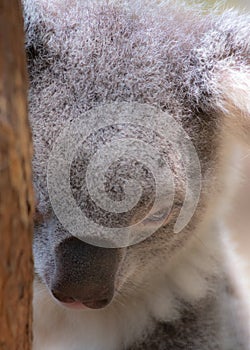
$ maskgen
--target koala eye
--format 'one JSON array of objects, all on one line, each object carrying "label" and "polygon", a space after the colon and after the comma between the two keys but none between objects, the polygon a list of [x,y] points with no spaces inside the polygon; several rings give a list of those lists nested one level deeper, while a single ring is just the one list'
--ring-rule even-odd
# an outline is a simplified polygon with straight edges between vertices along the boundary
[{"label": "koala eye", "polygon": [[154,213],[154,214],[146,218],[142,223],[149,224],[157,223],[166,219],[169,215],[169,210],[165,209],[163,209],[159,211]]},{"label": "koala eye", "polygon": [[41,223],[43,220],[43,216],[41,212],[39,211],[37,207],[35,207],[35,210],[33,216],[34,223],[37,224]]},{"label": "koala eye", "polygon": [[42,213],[37,207],[36,205],[33,217],[33,221],[35,226],[38,226],[42,224],[48,220],[49,220],[51,216],[51,212],[44,212]]}]

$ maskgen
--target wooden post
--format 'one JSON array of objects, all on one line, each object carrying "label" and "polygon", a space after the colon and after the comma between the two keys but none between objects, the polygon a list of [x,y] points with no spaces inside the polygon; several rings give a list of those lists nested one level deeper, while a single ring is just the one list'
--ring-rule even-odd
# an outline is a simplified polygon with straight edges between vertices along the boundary
[{"label": "wooden post", "polygon": [[33,276],[32,247],[32,229],[33,201],[31,167],[31,135],[29,129],[27,114],[27,81],[24,48],[23,25],[20,0],[0,0],[0,350],[24,350],[31,349],[32,303],[32,282]]}]

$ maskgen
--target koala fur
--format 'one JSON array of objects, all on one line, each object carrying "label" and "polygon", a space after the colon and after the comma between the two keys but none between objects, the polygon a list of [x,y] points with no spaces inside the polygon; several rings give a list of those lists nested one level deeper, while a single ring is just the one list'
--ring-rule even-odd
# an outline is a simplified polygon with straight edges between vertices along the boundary
[{"label": "koala fur", "polygon": [[[239,262],[235,254],[222,219],[225,210],[230,202],[232,191],[237,182],[237,174],[232,165],[236,155],[233,144],[234,138],[250,146],[250,17],[233,11],[204,13],[200,7],[172,1],[109,0],[23,0],[26,37],[26,45],[30,82],[29,105],[34,144],[34,184],[37,196],[37,214],[35,223],[34,254],[36,276],[34,284],[34,350],[176,350],[181,349],[204,350],[250,350],[250,323],[248,300]],[[196,148],[201,168],[201,192],[199,202],[192,219],[180,233],[174,235],[173,228],[185,196],[185,172],[176,159],[177,155],[170,148],[165,150],[172,165],[177,191],[169,220],[151,236],[137,244],[121,248],[108,248],[94,247],[75,238],[64,228],[52,210],[47,187],[47,162],[55,140],[67,122],[97,107],[110,104],[141,103],[169,113],[181,124]],[[113,219],[103,217],[84,195],[79,195],[81,185],[80,176],[86,165],[72,162],[71,183],[76,200],[92,215],[97,213],[103,221]],[[109,128],[87,140],[91,151],[117,134],[124,137],[133,131],[121,128]],[[108,189],[114,199],[121,199],[122,191],[117,176],[111,177]],[[72,298],[81,301],[89,307],[83,310],[75,310],[61,306],[56,298],[66,303]],[[132,216],[141,215],[152,195],[150,190]],[[124,172],[130,175],[138,164],[124,163]],[[143,168],[138,173],[150,187],[152,182]],[[139,131],[135,128],[134,132],[138,137]],[[146,130],[144,136],[150,138]]]}]

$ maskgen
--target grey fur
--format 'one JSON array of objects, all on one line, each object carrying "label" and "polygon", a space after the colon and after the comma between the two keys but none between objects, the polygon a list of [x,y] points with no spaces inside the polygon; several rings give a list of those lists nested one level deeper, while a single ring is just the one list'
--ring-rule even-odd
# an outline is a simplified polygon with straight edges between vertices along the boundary
[{"label": "grey fur", "polygon": [[[232,153],[228,141],[233,135],[248,140],[250,135],[249,109],[244,99],[237,104],[237,97],[243,92],[250,98],[249,84],[232,93],[227,92],[227,77],[239,71],[249,80],[250,50],[250,18],[231,11],[220,14],[215,11],[205,15],[200,8],[170,1],[88,1],[24,0],[26,43],[30,80],[30,113],[35,151],[33,164],[35,189],[37,194],[37,209],[40,219],[35,228],[34,249],[36,275],[34,304],[35,312],[35,349],[110,350],[136,350],[145,349],[168,350],[186,349],[201,350],[250,350],[249,320],[244,314],[248,303],[238,294],[238,279],[233,274],[228,262],[234,258],[227,256],[224,239],[226,233],[220,222],[224,201],[230,200],[228,185],[234,181],[228,179],[228,160]],[[119,266],[116,276],[117,293],[111,303],[105,309],[82,313],[69,311],[56,304],[48,293],[55,275],[58,247],[71,235],[60,224],[50,207],[46,181],[47,161],[54,142],[66,122],[82,115],[87,111],[106,103],[133,102],[145,103],[168,112],[180,122],[189,135],[199,155],[202,175],[202,191],[198,207],[189,225],[178,235],[173,235],[173,224],[183,201],[185,174],[171,149],[165,150],[172,164],[178,191],[170,222],[157,231],[153,236],[137,245],[119,250]],[[81,339],[81,328],[76,332],[77,324],[87,327],[86,314],[91,325],[99,324],[87,340]],[[99,146],[100,140],[107,140],[112,137],[115,129],[107,129],[103,134],[89,140],[89,148]],[[75,162],[76,170],[73,174],[72,187],[79,188],[79,168]],[[123,194],[110,188],[110,194],[116,200]],[[125,165],[126,172],[135,170],[130,163]],[[234,95],[233,103],[227,101]],[[87,283],[92,283],[89,274]],[[244,114],[244,123],[240,120]],[[97,337],[104,338],[98,342]]]}]

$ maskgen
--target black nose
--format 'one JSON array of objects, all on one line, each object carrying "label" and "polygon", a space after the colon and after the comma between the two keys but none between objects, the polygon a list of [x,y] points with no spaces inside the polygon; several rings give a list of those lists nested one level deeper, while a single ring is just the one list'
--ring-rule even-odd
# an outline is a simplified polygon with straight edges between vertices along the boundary
[{"label": "black nose", "polygon": [[103,248],[90,245],[74,237],[66,239],[56,248],[55,257],[55,268],[54,273],[51,279],[50,287],[53,294],[58,300],[64,303],[68,303],[79,302],[90,308],[96,309],[104,307],[109,304],[113,297],[114,291],[114,285],[116,273],[120,259],[121,254],[119,249]]}]

